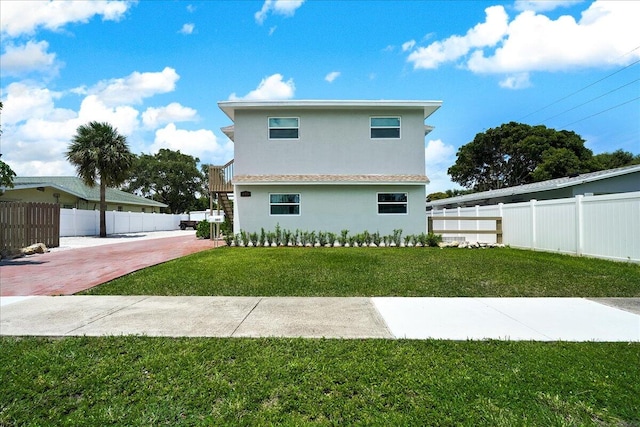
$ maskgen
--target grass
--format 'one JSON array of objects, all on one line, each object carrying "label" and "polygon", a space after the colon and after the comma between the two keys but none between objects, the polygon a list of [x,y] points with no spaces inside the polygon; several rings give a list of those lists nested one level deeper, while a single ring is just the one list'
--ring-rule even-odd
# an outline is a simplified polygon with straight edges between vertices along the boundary
[{"label": "grass", "polygon": [[60,339],[0,337],[0,425],[312,425],[484,425],[501,426],[524,425],[640,425],[640,345],[621,343],[547,343],[486,341],[474,342],[360,340],[246,339],[177,339],[138,337],[68,338]]},{"label": "grass", "polygon": [[462,250],[456,249],[443,250],[435,248],[376,248],[222,248],[195,254],[136,272],[89,290],[84,294],[105,295],[223,295],[248,296],[427,296],[450,297],[459,296],[486,297],[640,297],[640,265],[549,253],[510,249]]}]

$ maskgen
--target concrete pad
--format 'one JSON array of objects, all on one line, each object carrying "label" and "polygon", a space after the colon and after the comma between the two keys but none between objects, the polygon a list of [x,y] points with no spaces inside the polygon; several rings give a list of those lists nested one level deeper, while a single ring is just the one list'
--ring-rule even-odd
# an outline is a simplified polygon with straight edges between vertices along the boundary
[{"label": "concrete pad", "polygon": [[640,341],[640,315],[620,310],[585,299],[579,298],[483,298],[482,301],[499,312],[528,326],[553,340],[572,341]]},{"label": "concrete pad", "polygon": [[587,298],[587,299],[609,306],[613,307],[636,314],[640,315],[640,298],[608,297],[610,298]]},{"label": "concrete pad", "polygon": [[494,309],[475,298],[437,298],[433,297],[413,298],[382,297],[373,298],[373,302],[391,331],[396,338],[423,339],[481,340],[486,339],[519,340],[550,340],[547,336],[513,319],[499,313]]},{"label": "concrete pad", "polygon": [[1,307],[18,302],[31,298],[33,298],[33,296],[0,296],[0,307]]},{"label": "concrete pad", "polygon": [[117,296],[70,296],[66,297],[44,296],[36,296],[3,307],[0,311],[0,335],[17,335],[56,336],[71,335],[76,330],[101,318],[109,315],[128,306],[148,298],[144,296],[131,297]]},{"label": "concrete pad", "polygon": [[106,335],[137,335],[177,337],[181,336],[192,337],[230,337],[259,301],[260,297],[180,297],[154,296],[122,309],[73,331],[73,335],[101,336]]},{"label": "concrete pad", "polygon": [[582,298],[374,298],[374,304],[396,338],[427,339],[425,338],[462,340],[473,339],[531,340],[544,341],[558,340],[567,341],[640,341],[640,316],[635,314],[609,307]]},{"label": "concrete pad", "polygon": [[262,298],[260,302],[232,336],[237,337],[255,337],[270,336],[274,337],[343,338],[392,338],[391,334],[375,309],[369,298],[340,298],[275,297],[271,298]]}]

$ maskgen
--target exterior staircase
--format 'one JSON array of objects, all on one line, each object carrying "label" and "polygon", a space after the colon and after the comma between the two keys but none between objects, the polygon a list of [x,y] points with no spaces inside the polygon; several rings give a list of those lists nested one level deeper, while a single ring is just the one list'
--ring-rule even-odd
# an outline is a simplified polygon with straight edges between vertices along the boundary
[{"label": "exterior staircase", "polygon": [[233,174],[233,165],[234,161],[233,159],[223,166],[217,166],[211,165],[209,168],[209,190],[212,196],[215,194],[219,206],[223,211],[231,224],[233,224],[233,204],[228,195],[234,191],[232,182]]}]

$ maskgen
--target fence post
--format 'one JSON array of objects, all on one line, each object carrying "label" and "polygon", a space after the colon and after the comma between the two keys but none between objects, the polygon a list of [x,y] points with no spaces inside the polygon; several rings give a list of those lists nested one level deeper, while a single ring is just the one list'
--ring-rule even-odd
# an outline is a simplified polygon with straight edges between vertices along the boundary
[{"label": "fence post", "polygon": [[575,195],[575,212],[576,216],[575,220],[576,228],[576,255],[581,257],[583,250],[583,195]]},{"label": "fence post", "polygon": [[536,204],[537,200],[533,199],[531,201],[530,199],[531,217],[531,230],[532,234],[531,241],[531,250],[535,250],[537,246],[536,227]]},{"label": "fence post", "polygon": [[503,203],[499,203],[498,205],[499,217],[503,219],[496,223],[496,227],[497,231],[498,229],[500,230],[500,234],[496,236],[497,241],[495,242],[501,245],[504,241],[503,228],[503,220],[504,216],[503,211]]}]

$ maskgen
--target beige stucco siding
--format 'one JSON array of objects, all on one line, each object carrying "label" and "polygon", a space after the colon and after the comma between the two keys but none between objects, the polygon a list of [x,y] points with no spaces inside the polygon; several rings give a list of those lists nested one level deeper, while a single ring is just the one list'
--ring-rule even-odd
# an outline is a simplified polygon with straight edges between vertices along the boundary
[{"label": "beige stucco siding", "polygon": [[[235,117],[235,175],[296,174],[412,174],[425,175],[424,148],[424,119],[422,109],[410,110],[288,110],[284,109],[277,112],[262,110],[237,110]],[[299,117],[299,140],[269,140],[268,135],[268,117]],[[401,139],[370,139],[370,120],[371,116],[397,116],[401,118]]]},{"label": "beige stucco siding", "polygon": [[[259,232],[261,228],[272,232],[278,224],[283,229],[310,231],[325,231],[337,233],[346,228],[352,234],[365,231],[376,232],[386,235],[392,234],[394,229],[402,229],[404,234],[416,234],[424,232],[426,228],[425,213],[425,185],[325,185],[236,185],[235,214],[234,229],[238,232],[242,230],[250,232]],[[269,196],[273,193],[300,193],[300,215],[270,215]],[[408,193],[408,214],[380,215],[377,208],[377,196],[378,192],[387,193]],[[240,197],[242,191],[251,191],[251,197]]]}]

